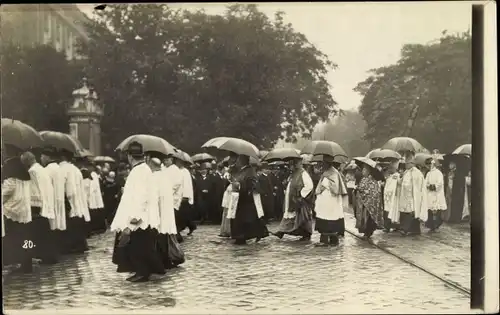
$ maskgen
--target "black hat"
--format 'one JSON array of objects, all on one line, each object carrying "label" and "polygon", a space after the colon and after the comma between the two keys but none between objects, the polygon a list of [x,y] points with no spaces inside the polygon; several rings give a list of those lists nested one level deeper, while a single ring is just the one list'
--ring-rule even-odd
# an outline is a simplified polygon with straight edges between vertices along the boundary
[{"label": "black hat", "polygon": [[129,144],[127,151],[127,153],[133,156],[141,156],[144,154],[143,150],[143,146],[139,142],[135,141]]}]

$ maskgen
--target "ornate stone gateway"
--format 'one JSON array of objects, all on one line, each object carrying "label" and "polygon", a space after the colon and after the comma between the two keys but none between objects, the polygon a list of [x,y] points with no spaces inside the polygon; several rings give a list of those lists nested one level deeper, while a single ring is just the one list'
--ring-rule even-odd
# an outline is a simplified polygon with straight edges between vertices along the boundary
[{"label": "ornate stone gateway", "polygon": [[103,113],[103,107],[98,102],[98,97],[93,88],[88,86],[87,79],[83,78],[82,83],[82,87],[73,91],[74,102],[67,110],[69,118],[69,126],[70,134],[77,138],[82,143],[84,147],[88,149],[95,155],[101,155],[101,135],[100,124]]}]

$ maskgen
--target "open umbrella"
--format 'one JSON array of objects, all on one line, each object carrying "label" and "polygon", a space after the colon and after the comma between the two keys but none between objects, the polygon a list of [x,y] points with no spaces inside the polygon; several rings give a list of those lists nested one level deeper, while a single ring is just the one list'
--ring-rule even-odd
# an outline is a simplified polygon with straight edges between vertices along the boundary
[{"label": "open umbrella", "polygon": [[2,143],[11,145],[20,149],[28,149],[43,146],[43,141],[41,136],[35,129],[28,125],[21,122],[21,121],[5,118],[1,118],[1,131]]},{"label": "open umbrella", "polygon": [[278,148],[274,149],[267,154],[263,159],[265,161],[283,160],[294,159],[301,159],[301,157],[294,148]]},{"label": "open umbrella", "polygon": [[364,165],[368,165],[373,170],[372,174],[373,174],[376,181],[384,180],[384,176],[382,172],[377,168],[377,162],[369,158],[363,157],[355,157],[357,158],[353,158],[353,159],[357,165],[362,169]]},{"label": "open umbrella", "polygon": [[388,149],[375,149],[370,152],[366,157],[376,161],[378,160],[385,159],[392,159],[399,160],[401,159],[401,155],[395,151]]},{"label": "open umbrella", "polygon": [[338,144],[332,141],[316,140],[318,141],[312,141],[305,146],[301,152],[302,154],[323,155],[328,155],[332,157],[338,156],[342,156],[347,157],[345,150]]},{"label": "open umbrella", "polygon": [[201,148],[215,148],[221,150],[228,151],[239,155],[243,155],[251,157],[258,159],[259,155],[259,151],[256,146],[249,142],[241,139],[236,138],[224,137],[219,137],[210,140],[205,143]]},{"label": "open umbrella", "polygon": [[[349,159],[345,156],[342,155],[338,155],[333,157],[333,161],[337,163],[346,163],[348,160]],[[311,162],[320,162],[324,161],[325,155],[321,154],[317,155],[314,155],[311,160]],[[331,157],[332,156],[328,155],[329,156]]]},{"label": "open umbrella", "polygon": [[83,149],[76,152],[75,156],[81,158],[85,158],[94,157],[94,155],[91,151],[87,149]]},{"label": "open umbrella", "polygon": [[196,154],[191,158],[193,162],[198,163],[210,162],[215,160],[215,156],[214,158],[212,155],[205,153],[198,153],[200,154]]},{"label": "open umbrella", "polygon": [[156,136],[143,134],[139,134],[130,136],[121,142],[114,151],[126,151],[130,143],[135,142],[140,143],[143,147],[143,151],[146,152],[151,151],[160,153],[166,155],[171,155],[177,152],[177,149],[168,142],[162,138]]},{"label": "open umbrella", "polygon": [[425,162],[429,159],[433,159],[433,157],[431,154],[425,153],[417,153],[414,158],[413,161],[414,164],[417,165],[421,166],[425,166]]},{"label": "open umbrella", "polygon": [[406,137],[395,137],[386,142],[381,148],[384,149],[389,149],[398,152],[410,151],[415,153],[424,152],[425,148],[416,140],[412,138]]},{"label": "open umbrella", "polygon": [[459,155],[467,155],[471,156],[472,154],[472,145],[470,144],[466,144],[462,145],[454,150],[452,154]]},{"label": "open umbrella", "polygon": [[115,163],[115,160],[112,158],[108,156],[96,156],[93,161],[99,163]]},{"label": "open umbrella", "polygon": [[260,150],[259,153],[259,158],[261,158],[261,159],[265,157],[269,152],[270,151],[264,150]]},{"label": "open umbrella", "polygon": [[179,150],[176,155],[181,160],[185,162],[190,164],[194,164],[194,162],[190,156],[190,155],[185,152]]},{"label": "open umbrella", "polygon": [[48,145],[60,150],[65,150],[73,153],[78,156],[81,152],[85,150],[85,149],[79,140],[68,134],[63,133],[54,131],[41,131],[40,134],[44,142],[44,145]]}]

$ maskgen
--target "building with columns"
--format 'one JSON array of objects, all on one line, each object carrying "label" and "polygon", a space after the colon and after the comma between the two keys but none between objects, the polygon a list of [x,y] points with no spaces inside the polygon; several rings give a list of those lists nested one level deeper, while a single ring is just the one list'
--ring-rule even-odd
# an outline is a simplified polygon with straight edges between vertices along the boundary
[{"label": "building with columns", "polygon": [[9,4],[1,6],[0,10],[1,16],[2,42],[9,41],[24,46],[49,45],[53,47],[57,50],[65,53],[68,59],[81,59],[76,50],[77,38],[88,42],[89,38],[85,30],[84,25],[90,19],[74,4]]}]

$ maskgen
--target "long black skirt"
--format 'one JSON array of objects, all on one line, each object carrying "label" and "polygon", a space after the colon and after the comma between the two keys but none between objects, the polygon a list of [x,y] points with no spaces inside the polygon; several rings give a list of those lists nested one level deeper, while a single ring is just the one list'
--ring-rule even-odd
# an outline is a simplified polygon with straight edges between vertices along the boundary
[{"label": "long black skirt", "polygon": [[160,256],[162,260],[163,265],[165,269],[171,269],[176,267],[184,262],[184,253],[180,250],[180,246],[178,245],[177,240],[175,235],[157,234],[157,249]]},{"label": "long black skirt", "polygon": [[78,217],[66,217],[66,230],[62,234],[62,254],[82,253],[88,250],[87,238],[88,234],[88,224],[84,220],[84,218]]},{"label": "long black skirt", "polygon": [[195,216],[195,212],[193,206],[189,204],[188,200],[183,200],[181,203],[178,211],[175,211],[175,215],[176,225],[178,233],[179,233],[188,228],[192,230],[196,229],[196,225],[194,222]]},{"label": "long black skirt", "polygon": [[315,230],[319,232],[321,234],[329,235],[334,234],[336,234],[340,236],[344,236],[345,230],[345,222],[344,218],[343,218],[336,220],[327,220],[319,218],[316,218],[315,226]]},{"label": "long black skirt", "polygon": [[[243,206],[239,206],[236,212],[235,219],[231,219],[230,222],[231,238],[241,242],[251,239],[258,238],[264,238],[269,236],[269,232],[263,218],[258,218],[256,210],[252,200],[251,204],[249,203]],[[240,202],[241,205],[241,199]]]},{"label": "long black skirt", "polygon": [[106,221],[106,213],[104,209],[91,209],[89,210],[91,218],[90,225],[90,232],[93,233],[103,233],[107,230]]},{"label": "long black skirt", "polygon": [[130,241],[128,245],[128,258],[134,271],[141,276],[148,276],[152,274],[165,274],[165,267],[157,250],[157,231],[149,228],[145,230],[139,229],[131,233],[130,237]]},{"label": "long black skirt", "polygon": [[2,247],[3,257],[2,261],[4,266],[16,264],[28,265],[31,266],[32,260],[37,244],[33,243],[32,230],[32,222],[28,223],[20,223],[4,217],[5,231],[5,235],[2,239]]},{"label": "long black skirt", "polygon": [[42,264],[53,264],[57,263],[59,259],[59,255],[58,240],[56,236],[57,232],[51,230],[50,227],[49,220],[46,218],[39,215],[33,215],[31,233],[32,239],[36,246],[34,249],[34,257],[42,260]]},{"label": "long black skirt", "polygon": [[399,228],[399,224],[393,223],[391,219],[388,218],[389,211],[383,211],[384,229],[387,230],[393,229],[397,229]]},{"label": "long black skirt", "polygon": [[134,272],[134,269],[132,264],[129,258],[128,252],[129,248],[128,246],[120,247],[118,247],[119,241],[121,236],[121,232],[117,232],[115,238],[114,246],[113,248],[112,261],[116,266],[117,264],[117,272],[121,273],[123,272],[127,273]]},{"label": "long black skirt", "polygon": [[403,232],[407,233],[416,234],[420,234],[421,232],[420,225],[420,221],[414,217],[414,213],[409,213],[401,212],[400,215],[400,228]]},{"label": "long black skirt", "polygon": [[112,259],[113,263],[118,265],[117,272],[134,272],[138,275],[143,276],[149,276],[152,274],[165,274],[165,267],[162,261],[162,258],[157,248],[157,231],[149,228],[145,230],[141,229],[131,232],[129,243],[122,247],[118,247],[119,239],[120,235],[117,233]]},{"label": "long black skirt", "polygon": [[432,230],[436,230],[437,229],[441,226],[443,222],[443,218],[442,218],[444,211],[436,211],[428,210],[428,219],[425,224],[426,227]]}]

